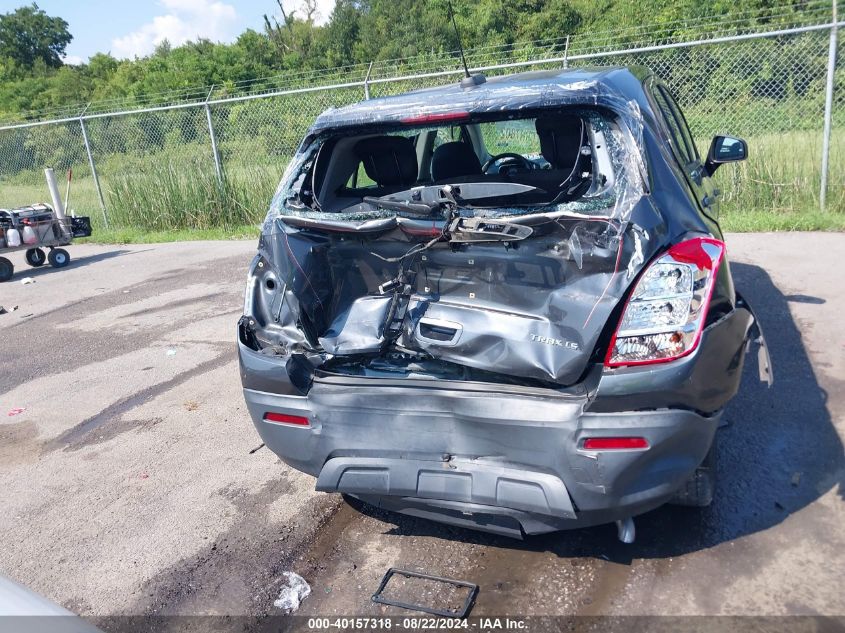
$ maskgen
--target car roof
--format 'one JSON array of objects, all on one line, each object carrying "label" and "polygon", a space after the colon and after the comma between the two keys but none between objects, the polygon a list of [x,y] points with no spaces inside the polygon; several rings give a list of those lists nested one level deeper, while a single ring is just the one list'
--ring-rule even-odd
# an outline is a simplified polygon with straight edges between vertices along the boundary
[{"label": "car roof", "polygon": [[648,107],[641,84],[651,73],[645,67],[585,67],[524,72],[487,78],[485,83],[469,87],[462,86],[460,82],[416,90],[398,95],[369,99],[338,108],[331,108],[319,116],[312,127],[311,134],[320,132],[326,129],[371,123],[401,121],[415,116],[452,111],[475,113],[499,110],[524,109],[528,107],[553,107],[557,105],[588,104],[607,105],[614,101],[621,103],[633,100],[638,102],[641,108]]}]

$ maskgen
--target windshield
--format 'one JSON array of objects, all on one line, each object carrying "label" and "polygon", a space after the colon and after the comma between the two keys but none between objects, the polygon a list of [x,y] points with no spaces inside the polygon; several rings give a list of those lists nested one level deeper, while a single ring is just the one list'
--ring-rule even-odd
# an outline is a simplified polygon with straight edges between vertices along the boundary
[{"label": "windshield", "polygon": [[445,186],[451,201],[478,217],[497,217],[556,212],[620,218],[620,205],[639,180],[632,141],[617,118],[603,110],[565,108],[526,112],[499,112],[495,114],[417,117],[411,123],[325,130],[304,147],[292,161],[275,197],[269,214],[341,221],[371,220],[400,216],[437,215],[438,205],[418,203],[441,199]]}]

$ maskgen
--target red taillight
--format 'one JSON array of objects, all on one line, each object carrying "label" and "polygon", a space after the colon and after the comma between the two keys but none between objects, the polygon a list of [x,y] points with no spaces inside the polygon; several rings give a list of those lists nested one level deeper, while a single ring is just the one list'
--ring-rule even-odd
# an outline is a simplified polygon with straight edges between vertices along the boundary
[{"label": "red taillight", "polygon": [[264,421],[276,424],[280,424],[310,427],[310,422],[306,417],[274,412],[266,412],[263,417]]},{"label": "red taillight", "polygon": [[455,121],[460,120],[464,120],[469,118],[469,113],[465,111],[457,111],[453,112],[433,113],[409,117],[402,119],[402,123],[407,124],[416,124],[431,123]]},{"label": "red taillight", "polygon": [[595,438],[586,438],[583,443],[583,448],[587,450],[619,450],[648,449],[649,445],[646,439],[642,437],[599,437]]},{"label": "red taillight", "polygon": [[721,241],[706,237],[697,237],[674,245],[663,255],[650,264],[639,278],[625,306],[616,331],[611,339],[605,364],[609,367],[667,362],[680,358],[692,352],[699,343],[720,264],[724,256],[725,246]]}]

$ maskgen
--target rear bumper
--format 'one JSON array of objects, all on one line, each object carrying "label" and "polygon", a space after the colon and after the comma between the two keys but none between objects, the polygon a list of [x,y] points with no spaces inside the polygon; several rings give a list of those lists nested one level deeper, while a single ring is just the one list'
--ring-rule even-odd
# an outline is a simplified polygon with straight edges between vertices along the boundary
[{"label": "rear bumper", "polygon": [[[448,383],[430,380],[391,380],[344,377],[315,378],[307,395],[297,395],[282,363],[239,345],[246,403],[264,444],[291,466],[317,477],[317,490],[351,494],[375,505],[423,517],[516,536],[605,523],[643,513],[666,502],[684,484],[709,451],[720,418],[716,411],[736,393],[752,315],[738,309],[706,329],[697,352],[675,363],[603,373],[597,387],[576,387],[564,393],[520,387],[474,383]],[[599,451],[583,449],[584,438],[606,436],[635,436],[647,439],[649,449]],[[299,427],[264,421],[267,412],[307,417],[311,426]],[[713,408],[697,409],[699,402]]]},{"label": "rear bumper", "polygon": [[[419,515],[436,514],[438,519],[506,533],[536,533],[613,521],[641,513],[662,504],[682,485],[705,456],[715,433],[719,418],[682,410],[621,413],[585,413],[582,401],[522,395],[398,388],[315,384],[307,398],[244,390],[253,421],[265,444],[291,466],[317,477],[317,490],[354,494],[378,505]],[[582,448],[585,437],[633,435],[647,438],[650,447],[645,450],[589,451]],[[312,426],[299,427],[263,421],[267,411],[307,417]]]}]

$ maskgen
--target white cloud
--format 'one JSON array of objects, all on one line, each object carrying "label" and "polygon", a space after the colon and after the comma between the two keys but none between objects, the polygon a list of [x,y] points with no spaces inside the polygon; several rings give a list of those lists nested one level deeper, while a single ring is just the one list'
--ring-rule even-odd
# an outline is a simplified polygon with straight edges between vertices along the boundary
[{"label": "white cloud", "polygon": [[80,56],[72,55],[66,55],[62,57],[62,62],[67,65],[80,65],[84,63],[84,59]]},{"label": "white cloud", "polygon": [[[317,13],[315,17],[315,22],[318,26],[327,23],[335,4],[335,0],[317,0]],[[304,18],[306,12],[301,8],[303,4],[302,0],[283,0],[283,5],[286,12],[295,11],[298,18]],[[278,17],[281,24],[281,14]]]},{"label": "white cloud", "polygon": [[234,6],[215,0],[160,0],[159,4],[165,9],[166,13],[155,17],[135,31],[126,35],[112,40],[112,54],[120,58],[130,58],[152,54],[157,45],[166,40],[175,47],[188,41],[204,38],[214,41],[224,41],[233,39],[238,33],[232,32],[236,27],[237,13]]}]

